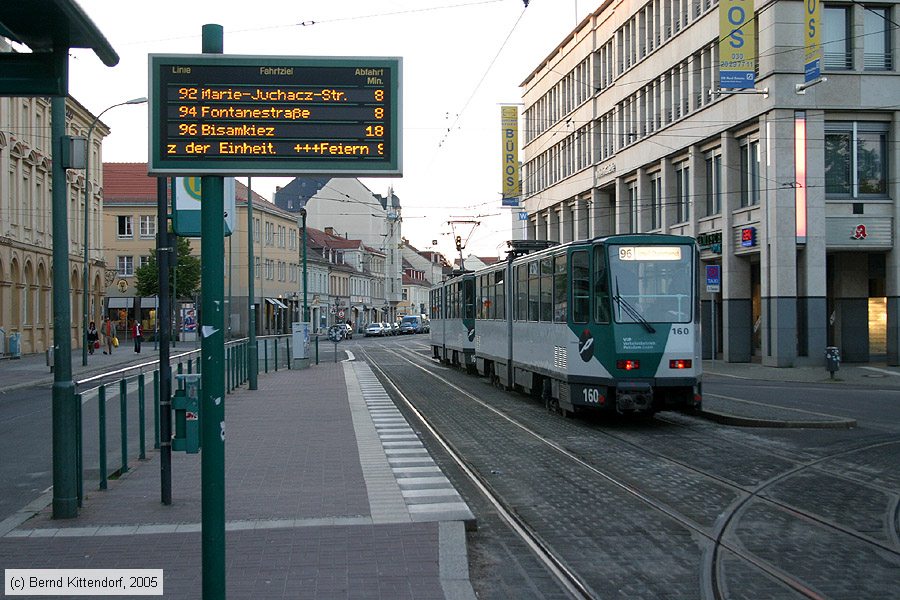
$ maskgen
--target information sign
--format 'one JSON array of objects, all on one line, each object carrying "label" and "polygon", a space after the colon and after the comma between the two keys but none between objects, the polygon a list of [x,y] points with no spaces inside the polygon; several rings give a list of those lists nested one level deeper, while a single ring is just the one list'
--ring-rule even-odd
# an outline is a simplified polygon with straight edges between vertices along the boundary
[{"label": "information sign", "polygon": [[377,57],[305,57],[150,54],[150,175],[207,175],[300,174],[376,176],[397,176],[401,174],[401,59]]},{"label": "information sign", "polygon": [[706,291],[712,293],[716,293],[720,292],[721,286],[721,265],[706,265]]}]

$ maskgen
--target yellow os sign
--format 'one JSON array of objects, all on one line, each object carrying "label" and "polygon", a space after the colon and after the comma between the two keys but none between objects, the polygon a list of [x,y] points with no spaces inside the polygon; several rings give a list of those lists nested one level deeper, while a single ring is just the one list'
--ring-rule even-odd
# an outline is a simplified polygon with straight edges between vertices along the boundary
[{"label": "yellow os sign", "polygon": [[719,5],[720,19],[719,55],[720,59],[720,74],[719,87],[724,88],[736,88],[740,89],[753,88],[755,84],[756,49],[754,7],[753,0],[721,0]]}]

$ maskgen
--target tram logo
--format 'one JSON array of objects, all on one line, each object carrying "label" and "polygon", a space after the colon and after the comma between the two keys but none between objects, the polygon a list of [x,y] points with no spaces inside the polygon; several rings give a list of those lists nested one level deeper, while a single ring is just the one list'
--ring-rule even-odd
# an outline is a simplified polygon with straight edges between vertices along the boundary
[{"label": "tram logo", "polygon": [[589,362],[593,355],[593,348],[594,340],[589,330],[588,329],[584,329],[579,339],[578,347],[580,356],[584,362]]},{"label": "tram logo", "polygon": [[469,329],[468,327],[467,335],[468,339],[470,342],[474,341],[475,337],[475,329],[474,327],[470,327]]},{"label": "tram logo", "polygon": [[858,240],[863,240],[867,238],[867,232],[865,224],[858,224],[856,227],[851,239]]}]

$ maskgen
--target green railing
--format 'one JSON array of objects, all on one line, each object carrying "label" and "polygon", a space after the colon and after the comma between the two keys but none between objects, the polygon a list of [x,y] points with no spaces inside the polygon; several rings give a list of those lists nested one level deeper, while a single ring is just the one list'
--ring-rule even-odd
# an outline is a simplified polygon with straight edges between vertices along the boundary
[{"label": "green railing", "polygon": [[[146,460],[147,426],[153,426],[153,449],[160,449],[160,435],[159,360],[154,360],[94,376],[75,382],[78,406],[77,451],[76,462],[78,473],[78,504],[82,504],[85,472],[91,473],[93,469],[85,467],[84,454],[96,454],[98,487],[101,491],[107,489],[109,479],[118,477],[129,470],[129,459]],[[225,343],[226,362],[224,372],[227,393],[231,393],[248,381],[251,357],[248,337]],[[261,363],[259,373],[292,368],[290,335],[258,336],[258,359]],[[174,374],[199,373],[201,369],[200,349],[174,354],[170,358],[170,369]],[[109,408],[107,403],[114,400],[116,395],[119,400],[119,425],[110,427],[107,418]],[[148,392],[153,394],[153,417],[150,425],[145,405]],[[85,406],[96,406],[96,420],[89,418],[87,424],[83,415]],[[173,392],[184,385],[174,376],[171,383]],[[147,374],[152,376],[152,389],[147,392]],[[316,339],[316,364],[318,364],[318,339]],[[112,450],[118,442],[118,455]],[[110,472],[109,464],[114,464],[115,468]],[[137,445],[137,453],[132,452]]]}]

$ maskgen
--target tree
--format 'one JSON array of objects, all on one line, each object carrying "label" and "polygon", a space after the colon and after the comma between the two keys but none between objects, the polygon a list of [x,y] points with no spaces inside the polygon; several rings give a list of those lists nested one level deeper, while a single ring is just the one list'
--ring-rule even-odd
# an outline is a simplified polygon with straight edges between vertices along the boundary
[{"label": "tree", "polygon": [[[170,290],[176,290],[176,298],[192,298],[198,293],[201,282],[201,267],[200,260],[192,254],[189,238],[176,237],[176,247],[177,265],[175,269],[170,269]],[[137,294],[142,297],[150,297],[158,295],[159,286],[158,263],[155,255],[150,255],[149,260],[145,265],[137,269],[135,273]],[[177,270],[177,278],[174,276]]]}]

